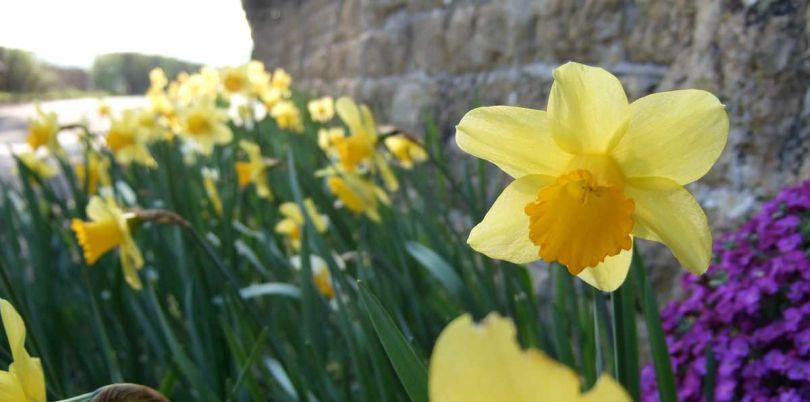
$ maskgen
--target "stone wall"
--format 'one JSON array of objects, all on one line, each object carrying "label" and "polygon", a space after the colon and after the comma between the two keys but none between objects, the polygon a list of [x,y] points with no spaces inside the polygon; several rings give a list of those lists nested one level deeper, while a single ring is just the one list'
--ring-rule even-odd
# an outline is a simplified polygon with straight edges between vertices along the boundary
[{"label": "stone wall", "polygon": [[535,0],[243,0],[255,43],[254,56],[273,66],[283,66],[295,76],[299,86],[319,94],[350,94],[370,103],[382,119],[418,131],[424,111],[434,115],[448,138],[462,115],[474,104],[515,104],[544,109],[551,82],[551,70],[568,59],[603,66],[619,76],[633,100],[650,92],[679,88],[702,88],[716,93],[726,105],[733,125],[730,141],[721,161],[704,180],[692,188],[707,208],[714,227],[723,227],[751,211],[763,197],[771,196],[782,186],[807,177],[810,167],[806,155],[810,140],[810,59],[808,55],[810,13],[807,0]]}]

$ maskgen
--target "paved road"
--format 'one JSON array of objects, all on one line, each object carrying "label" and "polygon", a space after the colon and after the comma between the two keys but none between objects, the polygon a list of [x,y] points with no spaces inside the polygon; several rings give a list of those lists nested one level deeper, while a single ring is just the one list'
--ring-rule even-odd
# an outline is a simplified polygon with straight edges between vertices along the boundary
[{"label": "paved road", "polygon": [[[19,152],[26,149],[25,141],[27,134],[28,119],[36,117],[35,103],[23,103],[21,104],[0,104],[0,171],[7,172],[11,164],[10,152]],[[46,101],[41,103],[42,109],[47,112],[53,111],[57,113],[60,124],[72,124],[86,121],[92,129],[98,130],[103,127],[104,122],[97,116],[98,98],[81,98],[77,99]],[[105,97],[105,101],[114,113],[124,109],[142,106],[146,106],[146,99],[140,96]],[[62,132],[59,138],[61,144],[69,150],[77,144],[76,135],[70,132]]]}]

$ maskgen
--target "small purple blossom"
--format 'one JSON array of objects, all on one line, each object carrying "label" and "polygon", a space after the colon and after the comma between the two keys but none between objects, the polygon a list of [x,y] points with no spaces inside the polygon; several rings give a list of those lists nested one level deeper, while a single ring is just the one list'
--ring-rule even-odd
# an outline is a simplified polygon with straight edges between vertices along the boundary
[{"label": "small purple blossom", "polygon": [[[810,401],[810,256],[810,180],[796,187],[785,189],[774,199],[764,205],[759,213],[735,232],[718,237],[714,245],[714,262],[703,276],[688,274],[681,280],[687,296],[682,301],[671,303],[662,310],[663,325],[670,351],[680,401],[695,402],[705,400],[705,375],[711,367],[706,363],[709,351],[713,358],[714,396],[715,401],[772,401],[787,402]],[[653,366],[646,366],[642,372],[643,401],[650,402],[660,401]]]}]

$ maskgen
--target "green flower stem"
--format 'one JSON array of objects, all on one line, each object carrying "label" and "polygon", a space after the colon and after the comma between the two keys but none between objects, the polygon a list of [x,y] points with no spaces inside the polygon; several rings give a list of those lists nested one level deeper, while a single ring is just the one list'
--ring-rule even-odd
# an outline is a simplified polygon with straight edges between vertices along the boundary
[{"label": "green flower stem", "polygon": [[622,286],[613,293],[613,327],[615,332],[614,337],[614,356],[615,372],[618,380],[631,396],[634,401],[640,401],[640,377],[637,333],[635,311],[636,288],[631,276]]}]

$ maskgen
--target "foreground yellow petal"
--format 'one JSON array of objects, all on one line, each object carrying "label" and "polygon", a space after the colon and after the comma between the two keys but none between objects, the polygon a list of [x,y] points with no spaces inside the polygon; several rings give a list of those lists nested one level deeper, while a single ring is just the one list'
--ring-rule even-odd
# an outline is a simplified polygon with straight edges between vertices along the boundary
[{"label": "foreground yellow petal", "polygon": [[[4,375],[0,379],[0,394],[7,393],[11,395],[16,395],[17,400],[23,402],[44,402],[46,398],[45,380],[40,360],[29,355],[25,347],[26,330],[22,318],[10,303],[4,299],[0,299],[0,313],[12,355],[13,360],[9,372],[14,378]],[[21,400],[18,388],[14,383],[15,378],[25,397]]]},{"label": "foreground yellow petal", "polygon": [[0,371],[0,401],[9,402],[30,402],[27,398],[21,382],[16,375],[7,371]]},{"label": "foreground yellow petal", "polygon": [[718,159],[727,141],[729,128],[729,122],[724,107],[714,95],[705,91],[697,90],[679,90],[648,95],[630,104],[630,118],[627,130],[622,140],[618,142],[612,153],[622,168],[624,175],[629,178],[642,177],[661,177],[670,179],[682,185],[692,182],[705,175]]},{"label": "foreground yellow petal", "polygon": [[636,224],[634,234],[639,237],[665,244],[682,265],[691,272],[700,275],[708,269],[712,253],[712,236],[705,213],[695,199],[686,189],[675,183],[660,179],[655,181],[645,180],[633,180],[625,191],[636,201],[637,209],[635,214]]},{"label": "foreground yellow petal", "polygon": [[541,174],[555,176],[560,174],[572,155],[562,150],[552,138],[547,114],[543,111],[509,106],[478,107],[465,115],[456,128],[456,142],[462,150],[472,155],[492,162],[512,177],[517,178],[531,174]]},{"label": "foreground yellow petal", "polygon": [[576,276],[590,285],[604,292],[612,292],[619,288],[626,278],[629,271],[632,258],[632,239],[630,249],[622,250],[619,254],[607,257],[602,262],[595,266],[584,269]]},{"label": "foreground yellow petal", "polygon": [[431,359],[429,371],[429,394],[431,402],[573,402],[583,401],[623,402],[632,400],[609,376],[603,376],[595,388],[585,394],[581,393],[579,376],[571,369],[557,362],[535,349],[522,350],[517,342],[515,326],[510,320],[491,313],[480,325],[476,325],[468,314],[457,318],[446,327],[437,340]]},{"label": "foreground yellow petal", "polygon": [[467,241],[473,249],[492,258],[506,260],[516,263],[527,263],[538,259],[538,251],[529,238],[529,218],[522,212],[524,207],[536,198],[538,190],[552,183],[555,179],[551,176],[535,175],[520,178],[514,181],[502,192],[481,222],[473,228]]}]

